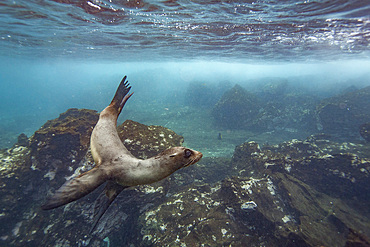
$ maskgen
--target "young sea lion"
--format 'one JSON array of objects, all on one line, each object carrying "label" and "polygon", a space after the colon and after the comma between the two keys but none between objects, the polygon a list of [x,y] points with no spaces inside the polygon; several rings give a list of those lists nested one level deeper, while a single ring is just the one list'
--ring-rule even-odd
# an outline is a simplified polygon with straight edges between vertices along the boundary
[{"label": "young sea lion", "polygon": [[88,194],[105,182],[108,182],[103,192],[97,199],[95,206],[93,229],[99,220],[112,202],[123,189],[132,186],[154,183],[163,179],[170,175],[178,169],[194,164],[202,158],[202,153],[183,147],[175,147],[168,149],[153,157],[145,160],[138,159],[131,154],[122,143],[118,135],[116,127],[117,123],[117,119],[127,101],[133,93],[129,94],[130,88],[125,76],[122,80],[110,105],[103,110],[100,114],[99,120],[93,130],[91,137],[90,145],[93,158],[96,164],[94,168],[68,181],[52,195],[42,207],[45,210],[56,208],[74,201]]}]

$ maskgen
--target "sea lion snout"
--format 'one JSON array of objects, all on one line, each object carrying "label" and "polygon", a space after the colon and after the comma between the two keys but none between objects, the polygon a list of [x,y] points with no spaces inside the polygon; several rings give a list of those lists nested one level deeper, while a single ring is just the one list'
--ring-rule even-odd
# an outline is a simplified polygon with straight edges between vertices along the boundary
[{"label": "sea lion snout", "polygon": [[203,154],[201,152],[193,150],[195,158],[193,164],[199,161],[203,156]]}]

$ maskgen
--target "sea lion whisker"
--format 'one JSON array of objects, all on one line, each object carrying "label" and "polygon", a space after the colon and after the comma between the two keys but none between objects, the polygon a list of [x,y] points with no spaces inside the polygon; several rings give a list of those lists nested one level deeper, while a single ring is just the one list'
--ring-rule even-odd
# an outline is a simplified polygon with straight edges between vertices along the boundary
[{"label": "sea lion whisker", "polygon": [[191,159],[186,165],[185,163],[184,167],[186,167],[192,165],[192,164],[196,163],[196,158]]}]

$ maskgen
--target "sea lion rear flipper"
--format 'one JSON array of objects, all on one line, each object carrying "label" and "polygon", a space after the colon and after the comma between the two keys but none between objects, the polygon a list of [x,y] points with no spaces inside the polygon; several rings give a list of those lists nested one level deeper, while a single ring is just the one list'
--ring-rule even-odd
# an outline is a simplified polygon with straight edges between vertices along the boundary
[{"label": "sea lion rear flipper", "polygon": [[114,200],[119,194],[122,190],[129,187],[130,186],[123,186],[116,183],[112,181],[108,181],[108,182],[103,191],[99,196],[95,202],[94,207],[94,213],[93,218],[94,220],[91,228],[90,233],[93,232],[97,224],[108,208]]},{"label": "sea lion rear flipper", "polygon": [[45,204],[40,207],[44,210],[47,210],[59,207],[69,203],[78,199],[88,194],[94,190],[106,181],[105,177],[100,169],[94,167],[93,169],[78,176],[66,182],[56,191],[54,195],[49,198]]}]

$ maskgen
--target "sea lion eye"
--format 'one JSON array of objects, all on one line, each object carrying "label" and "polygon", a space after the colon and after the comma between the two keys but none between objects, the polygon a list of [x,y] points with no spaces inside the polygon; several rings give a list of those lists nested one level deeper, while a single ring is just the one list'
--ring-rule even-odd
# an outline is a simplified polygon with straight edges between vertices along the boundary
[{"label": "sea lion eye", "polygon": [[189,158],[192,154],[192,152],[191,151],[187,149],[187,151],[186,149],[184,155],[185,153],[184,157],[185,155],[185,158]]}]

